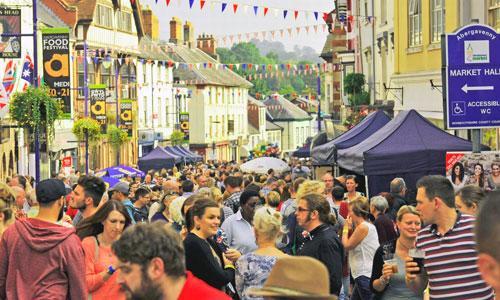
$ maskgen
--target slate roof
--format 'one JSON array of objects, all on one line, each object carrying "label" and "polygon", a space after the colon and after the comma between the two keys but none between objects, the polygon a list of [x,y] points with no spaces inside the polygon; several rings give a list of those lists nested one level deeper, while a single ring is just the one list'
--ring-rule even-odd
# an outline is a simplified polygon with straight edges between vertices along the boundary
[{"label": "slate roof", "polygon": [[266,99],[264,103],[267,107],[267,115],[271,121],[297,121],[310,120],[313,118],[309,114],[282,96],[277,94],[273,94]]},{"label": "slate roof", "polygon": [[[180,65],[179,68],[174,69],[174,77],[178,77],[181,80],[198,80],[197,85],[214,85],[249,88],[253,86],[251,83],[228,68],[223,69],[219,68],[215,69],[215,65],[220,64],[219,62],[198,48],[190,48],[184,45],[176,45],[171,43],[165,44],[165,50],[174,62],[182,62],[190,64],[194,64],[190,70],[187,66]],[[207,64],[212,64],[211,69]],[[197,68],[197,63],[200,68]]]},{"label": "slate roof", "polygon": [[140,53],[138,56],[141,58],[159,60],[168,60],[169,56],[159,47],[157,43],[153,42],[149,36],[144,36],[140,39],[139,44],[139,49]]},{"label": "slate roof", "polygon": [[264,103],[263,105],[263,102],[258,100],[253,97],[249,95],[248,96],[248,104],[257,105],[255,106],[262,107],[266,107]]},{"label": "slate roof", "polygon": [[282,131],[283,129],[282,127],[276,124],[266,120],[266,131],[278,130]]}]

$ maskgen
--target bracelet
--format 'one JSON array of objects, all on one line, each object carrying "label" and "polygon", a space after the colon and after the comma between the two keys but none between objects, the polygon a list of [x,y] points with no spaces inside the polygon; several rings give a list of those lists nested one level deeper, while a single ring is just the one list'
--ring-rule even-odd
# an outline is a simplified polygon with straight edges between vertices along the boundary
[{"label": "bracelet", "polygon": [[350,229],[346,226],[345,225],[342,232],[344,236],[345,235],[348,234],[349,230]]},{"label": "bracelet", "polygon": [[228,264],[224,266],[224,269],[232,268],[231,269],[235,270],[235,266],[231,264]]}]

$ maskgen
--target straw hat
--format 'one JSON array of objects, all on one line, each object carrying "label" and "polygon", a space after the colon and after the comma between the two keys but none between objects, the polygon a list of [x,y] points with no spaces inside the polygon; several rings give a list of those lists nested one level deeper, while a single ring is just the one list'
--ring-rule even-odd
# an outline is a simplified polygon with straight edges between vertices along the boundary
[{"label": "straw hat", "polygon": [[319,261],[313,258],[304,256],[292,257],[294,256],[289,256],[278,259],[263,287],[261,288],[253,288],[249,289],[248,294],[255,297],[282,297],[294,299],[315,299],[336,300],[337,296],[330,294],[329,279],[328,269]]}]

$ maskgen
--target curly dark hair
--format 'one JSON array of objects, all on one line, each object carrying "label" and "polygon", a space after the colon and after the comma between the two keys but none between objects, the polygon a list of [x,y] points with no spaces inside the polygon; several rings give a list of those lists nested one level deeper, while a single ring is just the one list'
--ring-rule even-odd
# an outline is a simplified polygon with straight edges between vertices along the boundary
[{"label": "curly dark hair", "polygon": [[84,191],[85,197],[92,197],[94,207],[98,207],[102,197],[106,189],[106,185],[102,179],[98,177],[89,175],[82,175],[78,180],[77,184],[81,186]]},{"label": "curly dark hair", "polygon": [[180,235],[167,225],[161,222],[155,222],[150,224],[143,223],[128,227],[121,236],[119,240],[113,243],[112,248],[113,251],[120,261],[134,263],[140,265],[142,270],[146,269],[152,259],[156,257],[161,259],[164,264],[165,272],[167,276],[178,277],[185,275],[185,257],[183,245],[181,241]]}]

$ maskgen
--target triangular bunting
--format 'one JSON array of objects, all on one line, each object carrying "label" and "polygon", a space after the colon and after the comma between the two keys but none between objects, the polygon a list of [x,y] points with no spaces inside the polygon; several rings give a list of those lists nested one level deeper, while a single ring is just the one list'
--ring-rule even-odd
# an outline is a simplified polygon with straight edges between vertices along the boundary
[{"label": "triangular bunting", "polygon": [[317,13],[315,10],[314,15],[316,22],[318,19],[318,14],[319,16],[318,11]]},{"label": "triangular bunting", "polygon": [[238,8],[238,4],[234,3],[233,6],[233,10],[236,15],[236,13]]},{"label": "triangular bunting", "polygon": [[224,12],[227,6],[227,3],[222,3],[222,8],[221,6],[222,12]]},{"label": "triangular bunting", "polygon": [[257,17],[258,11],[258,6],[253,6],[254,13]]},{"label": "triangular bunting", "polygon": [[288,11],[289,10],[283,10],[283,18],[286,19]]},{"label": "triangular bunting", "polygon": [[202,10],[206,2],[206,0],[200,0],[200,10]]},{"label": "triangular bunting", "polygon": [[269,8],[268,7],[264,7],[264,16],[266,16],[268,12]]},{"label": "triangular bunting", "polygon": [[299,12],[300,11],[295,10],[294,13],[294,19],[297,19]]},{"label": "triangular bunting", "polygon": [[166,0],[166,5],[169,6],[171,0]]},{"label": "triangular bunting", "polygon": [[194,3],[194,0],[189,0],[189,5],[191,10]]}]

